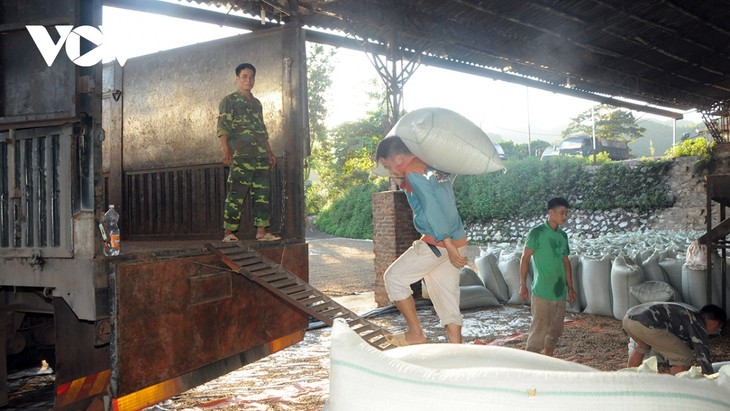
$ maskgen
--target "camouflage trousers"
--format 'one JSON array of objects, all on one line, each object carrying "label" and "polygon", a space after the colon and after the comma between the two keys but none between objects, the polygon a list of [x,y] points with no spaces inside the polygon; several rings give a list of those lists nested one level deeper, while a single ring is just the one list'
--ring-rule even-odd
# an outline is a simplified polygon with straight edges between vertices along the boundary
[{"label": "camouflage trousers", "polygon": [[270,225],[270,170],[268,158],[248,158],[234,157],[230,167],[227,181],[228,187],[224,208],[224,230],[238,231],[245,198],[249,196],[253,209],[254,227],[266,227]]}]

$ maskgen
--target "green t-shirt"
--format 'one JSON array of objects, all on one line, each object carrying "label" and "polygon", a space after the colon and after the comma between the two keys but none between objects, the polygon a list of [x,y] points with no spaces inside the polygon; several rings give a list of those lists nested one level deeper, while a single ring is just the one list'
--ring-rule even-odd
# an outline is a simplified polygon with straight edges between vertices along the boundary
[{"label": "green t-shirt", "polygon": [[237,91],[224,97],[219,106],[219,115],[217,125],[217,136],[228,134],[228,143],[232,157],[258,157],[267,158],[266,144],[268,133],[264,123],[262,106],[259,100],[254,97],[250,102],[241,92]]},{"label": "green t-shirt", "polygon": [[529,232],[527,241],[525,246],[533,251],[534,276],[531,288],[532,293],[537,297],[548,300],[565,300],[567,296],[566,273],[562,258],[569,255],[569,248],[567,234],[559,227],[554,231],[547,222],[534,228]]}]

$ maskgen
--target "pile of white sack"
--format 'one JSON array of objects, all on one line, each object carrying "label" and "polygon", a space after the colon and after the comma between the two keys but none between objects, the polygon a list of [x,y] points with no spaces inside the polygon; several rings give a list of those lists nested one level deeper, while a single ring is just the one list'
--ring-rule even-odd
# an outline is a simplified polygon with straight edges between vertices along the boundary
[{"label": "pile of white sack", "polygon": [[[569,257],[573,276],[573,284],[578,296],[576,301],[568,305],[568,311],[610,316],[620,320],[629,308],[640,303],[673,301],[687,303],[698,308],[710,302],[722,306],[722,277],[720,257],[715,254],[712,277],[712,298],[708,300],[706,292],[707,281],[705,267],[697,263],[705,259],[706,250],[691,244],[703,233],[699,232],[657,231],[648,231],[639,233],[609,234],[595,239],[579,238],[570,238],[571,253]],[[529,300],[524,300],[519,297],[520,267],[523,245],[504,243],[482,247],[480,255],[474,261],[476,270],[466,266],[461,272],[461,308],[489,307],[504,304],[529,304]],[[726,294],[730,299],[730,278],[727,279]],[[532,281],[532,267],[528,273],[528,282]],[[428,297],[428,290],[423,285],[424,297]]]}]

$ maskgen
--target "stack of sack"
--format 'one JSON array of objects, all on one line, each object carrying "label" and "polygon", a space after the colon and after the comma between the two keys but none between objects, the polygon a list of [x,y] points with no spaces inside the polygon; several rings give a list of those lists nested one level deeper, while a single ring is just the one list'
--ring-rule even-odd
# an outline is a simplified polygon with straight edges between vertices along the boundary
[{"label": "stack of sack", "polygon": [[[707,278],[705,268],[697,263],[706,257],[695,255],[702,253],[701,248],[695,244],[690,246],[686,254],[650,250],[637,252],[632,258],[619,251],[616,256],[606,255],[601,256],[569,255],[577,300],[567,306],[567,311],[609,316],[621,320],[629,308],[642,303],[653,302],[683,302],[698,308],[710,303],[721,306],[722,273],[720,256],[714,256],[712,280],[712,297],[709,302],[706,295]],[[481,253],[474,261],[476,268],[464,267],[460,275],[461,308],[491,307],[503,304],[529,304],[529,300],[523,300],[519,295],[521,247],[505,245],[480,249]],[[528,283],[532,283],[532,265],[528,271]],[[727,293],[730,297],[730,279],[727,279]],[[424,297],[428,298],[427,288],[423,284]]]}]

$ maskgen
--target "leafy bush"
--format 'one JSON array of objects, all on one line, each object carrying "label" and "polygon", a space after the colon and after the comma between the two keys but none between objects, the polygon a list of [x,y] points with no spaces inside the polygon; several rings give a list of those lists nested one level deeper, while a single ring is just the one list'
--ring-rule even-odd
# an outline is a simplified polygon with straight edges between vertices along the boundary
[{"label": "leafy bush", "polygon": [[665,155],[669,158],[673,158],[685,156],[694,156],[709,157],[714,145],[714,141],[708,141],[707,139],[699,137],[701,138],[688,139],[681,142],[681,143],[671,147],[666,151]]},{"label": "leafy bush", "polygon": [[468,223],[488,220],[494,218],[505,218],[513,216],[531,216],[545,212],[544,203],[550,198],[558,196],[566,197],[570,201],[575,187],[584,175],[582,158],[570,157],[557,157],[547,161],[541,161],[533,157],[522,160],[506,160],[505,165],[508,172],[486,174],[474,176],[461,176],[457,178],[454,187],[458,208],[463,220]]},{"label": "leafy bush", "polygon": [[[643,212],[671,206],[674,200],[666,178],[667,169],[672,165],[669,161],[642,161],[634,165],[613,162],[585,167],[585,158],[560,156],[544,161],[534,158],[506,160],[507,172],[486,174],[474,176],[459,176],[455,179],[454,188],[459,213],[466,224],[481,223],[495,218],[506,219],[518,217],[532,217],[545,214],[545,202],[554,197],[565,197],[574,209],[601,210],[620,208],[635,209]],[[372,238],[372,194],[387,189],[388,183],[387,179],[381,179],[376,183],[369,183],[355,187],[320,213],[316,223],[318,228],[330,234],[353,238]]]}]

